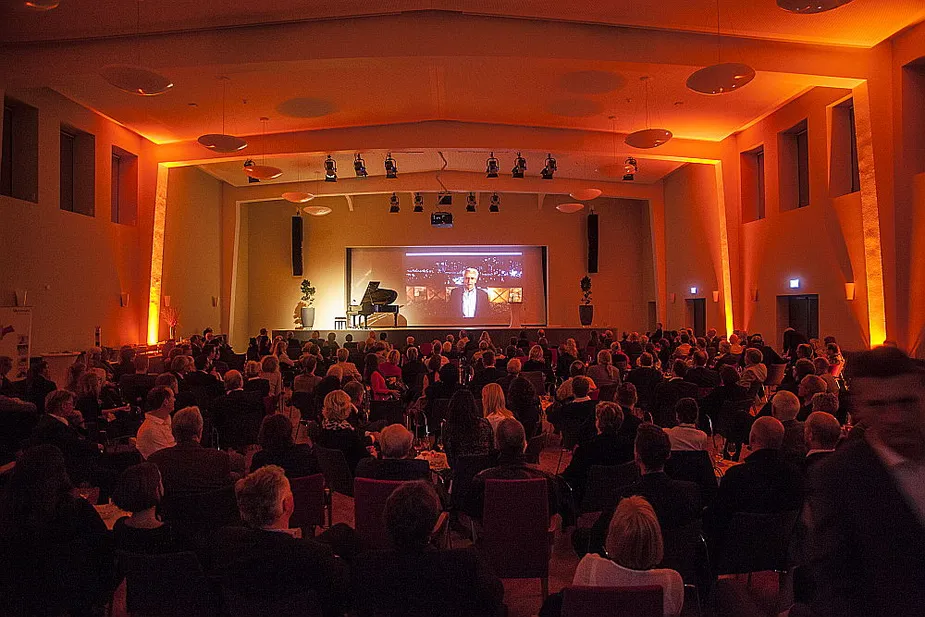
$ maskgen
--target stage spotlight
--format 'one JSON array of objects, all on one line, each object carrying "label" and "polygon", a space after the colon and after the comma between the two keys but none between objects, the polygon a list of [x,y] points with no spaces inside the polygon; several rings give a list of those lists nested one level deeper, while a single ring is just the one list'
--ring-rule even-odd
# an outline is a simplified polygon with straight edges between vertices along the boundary
[{"label": "stage spotlight", "polygon": [[424,213],[424,199],[422,193],[414,193],[414,202],[413,213]]},{"label": "stage spotlight", "polygon": [[325,176],[325,182],[337,182],[336,166],[336,162],[329,154],[324,162]]},{"label": "stage spotlight", "polygon": [[490,213],[500,213],[500,207],[501,199],[498,193],[493,193],[490,199],[490,203],[489,210]]},{"label": "stage spotlight", "polygon": [[476,194],[474,192],[470,192],[467,197],[466,212],[476,212],[477,202]]},{"label": "stage spotlight", "polygon": [[[255,162],[251,159],[247,159],[244,163],[244,169],[246,173],[249,168],[255,167]],[[258,183],[261,181],[257,178],[247,175],[248,183]]]},{"label": "stage spotlight", "polygon": [[396,193],[393,192],[389,199],[390,206],[389,213],[400,213],[400,202],[399,198]]},{"label": "stage spotlight", "polygon": [[497,178],[499,173],[500,167],[498,159],[494,157],[493,152],[491,152],[489,157],[486,162],[486,174],[487,178]]},{"label": "stage spotlight", "polygon": [[361,178],[366,178],[368,174],[365,163],[358,152],[355,156],[354,164],[353,162],[356,177]]},{"label": "stage spotlight", "polygon": [[522,157],[520,151],[515,158],[514,165],[512,169],[512,178],[524,178],[525,172],[527,168],[527,164],[526,159]]},{"label": "stage spotlight", "polygon": [[633,181],[635,178],[635,174],[638,173],[638,165],[636,159],[632,157],[627,157],[624,162],[624,172],[623,181]]},{"label": "stage spotlight", "polygon": [[386,174],[386,178],[391,179],[397,178],[398,173],[396,161],[392,158],[391,153],[388,153],[384,163],[385,170]]},{"label": "stage spotlight", "polygon": [[553,179],[553,175],[557,170],[557,163],[555,158],[551,157],[551,154],[548,154],[546,159],[544,168],[541,171],[541,175],[542,179],[548,180]]}]

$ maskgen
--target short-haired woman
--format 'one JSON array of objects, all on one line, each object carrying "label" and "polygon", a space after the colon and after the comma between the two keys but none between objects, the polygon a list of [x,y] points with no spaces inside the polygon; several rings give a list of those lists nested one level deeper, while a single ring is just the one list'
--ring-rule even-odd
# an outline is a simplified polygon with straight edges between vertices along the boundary
[{"label": "short-haired woman", "polygon": [[270,390],[270,381],[261,375],[261,363],[256,361],[249,361],[245,363],[244,372],[245,381],[244,388],[245,392],[254,392],[263,397],[269,396]]},{"label": "short-haired woman", "polygon": [[308,444],[295,444],[292,435],[293,428],[291,422],[285,414],[274,414],[263,418],[257,441],[262,449],[253,455],[250,472],[268,465],[277,465],[283,469],[287,477],[296,478],[315,474],[319,471],[316,458]]},{"label": "short-haired woman", "polygon": [[128,468],[120,475],[113,493],[113,501],[115,505],[131,514],[118,519],[113,526],[113,536],[116,549],[132,553],[153,554],[173,552],[177,550],[170,525],[161,521],[157,516],[156,509],[162,499],[164,490],[159,469],[154,463],[146,462]]},{"label": "short-haired woman", "polygon": [[271,354],[263,357],[261,361],[261,368],[260,377],[265,379],[270,383],[269,396],[278,396],[282,390],[282,377],[280,371],[280,365],[279,358]]},{"label": "short-haired woman", "polygon": [[367,441],[364,435],[359,432],[347,420],[354,409],[349,395],[342,390],[336,390],[325,395],[322,407],[323,420],[315,443],[325,448],[340,450],[344,455],[352,474],[355,470],[360,459],[370,456],[367,447]]}]

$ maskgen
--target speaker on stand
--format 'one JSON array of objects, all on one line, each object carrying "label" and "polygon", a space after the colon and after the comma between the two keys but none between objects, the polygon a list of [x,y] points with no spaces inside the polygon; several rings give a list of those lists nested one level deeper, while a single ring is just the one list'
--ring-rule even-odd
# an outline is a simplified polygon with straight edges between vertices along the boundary
[{"label": "speaker on stand", "polygon": [[302,276],[303,272],[303,220],[300,215],[292,216],[291,231],[291,252],[292,276]]},{"label": "speaker on stand", "polygon": [[598,220],[598,215],[592,211],[587,215],[587,245],[588,249],[587,268],[587,273],[598,273],[598,247],[599,243],[598,238],[599,225]]}]

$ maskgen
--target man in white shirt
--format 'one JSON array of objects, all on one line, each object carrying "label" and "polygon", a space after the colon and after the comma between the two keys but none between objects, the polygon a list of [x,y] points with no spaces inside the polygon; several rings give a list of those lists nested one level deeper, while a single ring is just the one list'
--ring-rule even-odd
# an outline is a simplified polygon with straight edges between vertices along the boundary
[{"label": "man in white shirt", "polygon": [[672,451],[709,451],[710,442],[706,433],[697,428],[699,413],[697,402],[692,398],[682,398],[676,404],[675,408],[678,424],[671,428],[664,429],[670,440]]},{"label": "man in white shirt", "polygon": [[171,414],[174,409],[175,400],[173,391],[165,386],[157,386],[150,391],[146,399],[146,407],[150,410],[145,415],[145,419],[138,431],[136,437],[136,447],[143,458],[148,459],[150,455],[159,450],[177,445],[171,429]]},{"label": "man in white shirt", "polygon": [[450,300],[451,309],[458,318],[467,319],[483,319],[488,316],[489,304],[488,294],[485,290],[477,288],[476,284],[479,277],[478,270],[470,267],[463,272],[463,286],[452,290]]}]

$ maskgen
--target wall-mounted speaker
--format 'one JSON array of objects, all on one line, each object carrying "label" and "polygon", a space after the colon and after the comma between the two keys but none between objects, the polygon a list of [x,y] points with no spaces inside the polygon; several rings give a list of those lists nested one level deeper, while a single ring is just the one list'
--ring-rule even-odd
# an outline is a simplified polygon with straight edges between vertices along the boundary
[{"label": "wall-mounted speaker", "polygon": [[587,217],[587,244],[588,248],[587,269],[587,273],[598,273],[598,233],[599,229],[598,220],[598,215],[595,213],[590,213]]},{"label": "wall-mounted speaker", "polygon": [[303,220],[301,216],[293,216],[291,226],[291,244],[292,276],[302,276],[303,272]]}]

